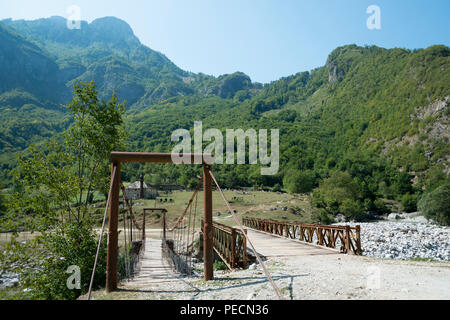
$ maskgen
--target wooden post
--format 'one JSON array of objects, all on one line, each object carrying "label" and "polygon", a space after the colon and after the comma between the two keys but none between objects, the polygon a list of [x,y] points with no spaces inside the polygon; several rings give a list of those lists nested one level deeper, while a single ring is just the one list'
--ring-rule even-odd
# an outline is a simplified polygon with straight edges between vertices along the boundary
[{"label": "wooden post", "polygon": [[118,279],[117,269],[118,253],[118,223],[119,203],[120,181],[120,163],[113,163],[111,172],[114,172],[114,167],[116,168],[114,176],[112,180],[113,185],[112,188],[110,204],[109,215],[109,223],[108,238],[107,255],[106,278],[106,291],[109,292],[115,291],[117,289]]},{"label": "wooden post", "polygon": [[356,238],[357,244],[356,242],[357,250],[357,255],[361,255],[362,251],[361,247],[360,230],[360,225],[357,225],[356,228]]},{"label": "wooden post", "polygon": [[211,177],[209,172],[211,168],[211,165],[203,164],[203,180],[204,202],[204,206],[203,229],[204,232],[203,237],[203,244],[204,266],[204,281],[213,280],[213,244],[212,211],[212,186]]},{"label": "wooden post", "polygon": [[166,212],[163,212],[163,239],[165,242],[166,238]]},{"label": "wooden post", "polygon": [[[231,267],[234,269],[236,261],[236,230],[233,228],[231,231]],[[237,253],[238,255],[240,254],[238,253]]]},{"label": "wooden post", "polygon": [[346,230],[345,240],[346,244],[345,243],[346,247],[346,253],[350,253],[351,252],[350,241],[350,226],[346,226],[345,230]]},{"label": "wooden post", "polygon": [[145,241],[146,236],[145,229],[145,210],[143,210],[143,215],[142,230],[142,241]]},{"label": "wooden post", "polygon": [[247,238],[248,237],[244,236],[247,235],[247,229],[244,229],[244,231],[245,235],[243,236],[243,268],[246,268],[247,262]]},{"label": "wooden post", "polygon": [[130,231],[129,229],[130,239],[130,243],[132,246],[133,238],[133,220],[131,216],[131,213],[130,216],[129,223]]},{"label": "wooden post", "polygon": [[319,245],[323,245],[323,228],[319,228],[321,227],[317,228],[318,242]]}]

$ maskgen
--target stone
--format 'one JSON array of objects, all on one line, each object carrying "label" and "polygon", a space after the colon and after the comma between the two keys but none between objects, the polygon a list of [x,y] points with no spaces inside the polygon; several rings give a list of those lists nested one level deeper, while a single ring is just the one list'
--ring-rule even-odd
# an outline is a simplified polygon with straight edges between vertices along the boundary
[{"label": "stone", "polygon": [[396,213],[392,213],[388,215],[388,219],[391,220],[395,220],[400,219],[400,215]]}]

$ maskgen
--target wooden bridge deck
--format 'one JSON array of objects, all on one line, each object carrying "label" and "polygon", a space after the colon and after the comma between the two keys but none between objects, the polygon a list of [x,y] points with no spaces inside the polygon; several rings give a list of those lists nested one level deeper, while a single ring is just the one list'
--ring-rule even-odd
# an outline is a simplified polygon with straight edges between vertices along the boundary
[{"label": "wooden bridge deck", "polygon": [[[330,249],[309,244],[276,236],[249,228],[245,228],[249,237],[259,254],[267,258],[274,257],[304,256],[325,255],[335,255],[340,254],[335,250]],[[183,277],[174,272],[169,264],[162,255],[162,239],[146,239],[145,250],[140,262],[138,275],[126,282],[126,286],[140,287],[144,287],[148,285],[165,282],[174,282],[179,281]],[[251,251],[250,246],[248,246],[248,250]]]},{"label": "wooden bridge deck", "polygon": [[132,279],[127,282],[128,285],[137,286],[144,286],[157,283],[178,281],[182,277],[174,272],[168,262],[163,256],[162,251],[162,239],[146,239],[145,250],[140,262],[139,263],[139,272]]},{"label": "wooden bridge deck", "polygon": [[[328,248],[306,243],[277,236],[245,227],[247,230],[247,234],[250,240],[259,254],[267,258],[270,257],[308,256],[319,255],[336,255],[340,252]],[[252,249],[249,244],[247,246],[248,250]]]}]

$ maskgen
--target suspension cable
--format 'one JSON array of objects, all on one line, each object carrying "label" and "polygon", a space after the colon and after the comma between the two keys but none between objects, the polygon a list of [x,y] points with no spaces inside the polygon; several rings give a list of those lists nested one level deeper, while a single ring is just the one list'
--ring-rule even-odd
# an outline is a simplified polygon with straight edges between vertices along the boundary
[{"label": "suspension cable", "polygon": [[124,233],[123,234],[124,240],[125,256],[124,255],[125,265],[125,272],[127,277],[129,277],[130,273],[129,268],[130,268],[129,263],[129,258],[127,254],[128,253],[127,234],[126,230],[127,228],[127,224],[126,222],[127,220],[125,211],[122,212],[123,216]]},{"label": "suspension cable", "polygon": [[200,188],[203,178],[200,178],[195,190],[194,193],[190,199],[188,204],[183,213],[178,219],[175,224],[173,228],[169,229],[169,231],[173,231],[174,229],[178,227],[178,226],[181,222],[186,214],[188,209],[192,202],[195,196],[198,192]]},{"label": "suspension cable", "polygon": [[195,232],[196,219],[197,209],[198,198],[198,194],[196,195],[195,206],[194,215],[193,219],[192,234],[192,241],[190,257],[191,257],[189,264],[189,270],[192,270],[192,255],[194,250]]},{"label": "suspension cable", "polygon": [[231,206],[227,200],[222,190],[216,180],[211,170],[208,169],[209,173],[216,185],[221,195],[233,217],[239,228],[240,229],[247,240],[247,241],[251,246],[259,263],[262,267],[276,294],[280,300],[284,299],[278,287],[273,280],[270,274],[266,268],[262,260],[256,250],[253,244],[246,233],[245,232],[243,227],[239,219],[235,214]]},{"label": "suspension cable", "polygon": [[187,226],[185,232],[184,232],[186,236],[185,235],[185,239],[186,245],[185,243],[186,248],[185,252],[186,256],[185,261],[187,267],[188,265],[188,256],[189,238],[191,222],[192,212],[192,205],[190,206],[189,215],[187,221]]},{"label": "suspension cable", "polygon": [[110,187],[107,200],[103,218],[102,227],[99,238],[93,269],[90,282],[88,293],[88,300],[90,300],[91,296],[92,287],[94,279],[98,258],[99,253],[104,231],[106,219],[107,211],[111,201],[112,188],[114,179],[116,178],[116,166],[113,166],[113,171],[111,176]]}]

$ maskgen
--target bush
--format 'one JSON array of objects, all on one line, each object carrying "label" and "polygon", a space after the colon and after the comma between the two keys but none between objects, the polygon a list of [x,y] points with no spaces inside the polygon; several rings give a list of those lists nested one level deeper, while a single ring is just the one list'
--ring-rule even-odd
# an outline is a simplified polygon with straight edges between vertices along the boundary
[{"label": "bush", "polygon": [[[70,223],[58,228],[52,232],[36,237],[36,242],[30,247],[20,249],[19,256],[24,249],[35,252],[30,256],[22,257],[28,259],[25,261],[19,260],[23,265],[27,265],[20,274],[20,289],[25,293],[18,299],[72,300],[76,299],[81,295],[87,293],[89,286],[97,248],[97,240],[98,236],[89,224]],[[93,289],[103,286],[105,282],[106,262],[106,237],[104,237],[97,264]],[[69,266],[78,266],[80,269],[80,289],[69,289],[67,285],[68,279],[73,273],[68,273]]]},{"label": "bush", "polygon": [[280,184],[278,182],[272,189],[273,192],[282,192],[282,189]]},{"label": "bush", "polygon": [[285,188],[291,193],[307,193],[313,190],[316,184],[316,174],[312,171],[302,171],[300,172],[296,172],[292,174],[291,173],[285,176],[283,183]]},{"label": "bush", "polygon": [[419,210],[423,213],[426,218],[434,220],[440,224],[450,226],[450,184],[446,184],[430,192],[424,194],[420,200],[418,204]]},{"label": "bush", "polygon": [[314,219],[317,223],[321,224],[326,225],[332,224],[334,222],[334,218],[329,214],[328,214],[326,210],[322,209],[321,210],[315,213],[314,215]]},{"label": "bush", "polygon": [[357,221],[361,220],[364,217],[365,213],[363,206],[360,201],[357,201],[349,199],[344,199],[341,204],[339,208],[341,213],[345,215],[348,219],[353,219]]},{"label": "bush", "polygon": [[380,214],[390,213],[390,211],[388,207],[387,207],[382,199],[378,198],[373,202],[375,207],[376,212]]},{"label": "bush", "polygon": [[215,261],[213,265],[215,271],[216,270],[227,270],[228,267],[227,266],[223,261]]},{"label": "bush", "polygon": [[405,172],[398,172],[396,175],[392,184],[392,188],[394,192],[397,197],[401,195],[413,192],[413,189],[411,180],[412,176]]},{"label": "bush", "polygon": [[[361,197],[361,188],[357,181],[351,177],[351,175],[347,172],[341,172],[337,171],[330,176],[330,178],[323,180],[320,185],[319,188],[315,189],[312,195],[312,205],[319,208],[323,208],[328,214],[335,215],[340,213],[344,214],[347,218],[358,220],[362,218],[365,212],[364,208],[360,199]],[[372,204],[367,203],[368,206]]]},{"label": "bush", "polygon": [[406,194],[402,196],[401,201],[403,206],[403,210],[408,213],[417,211],[417,195]]}]

